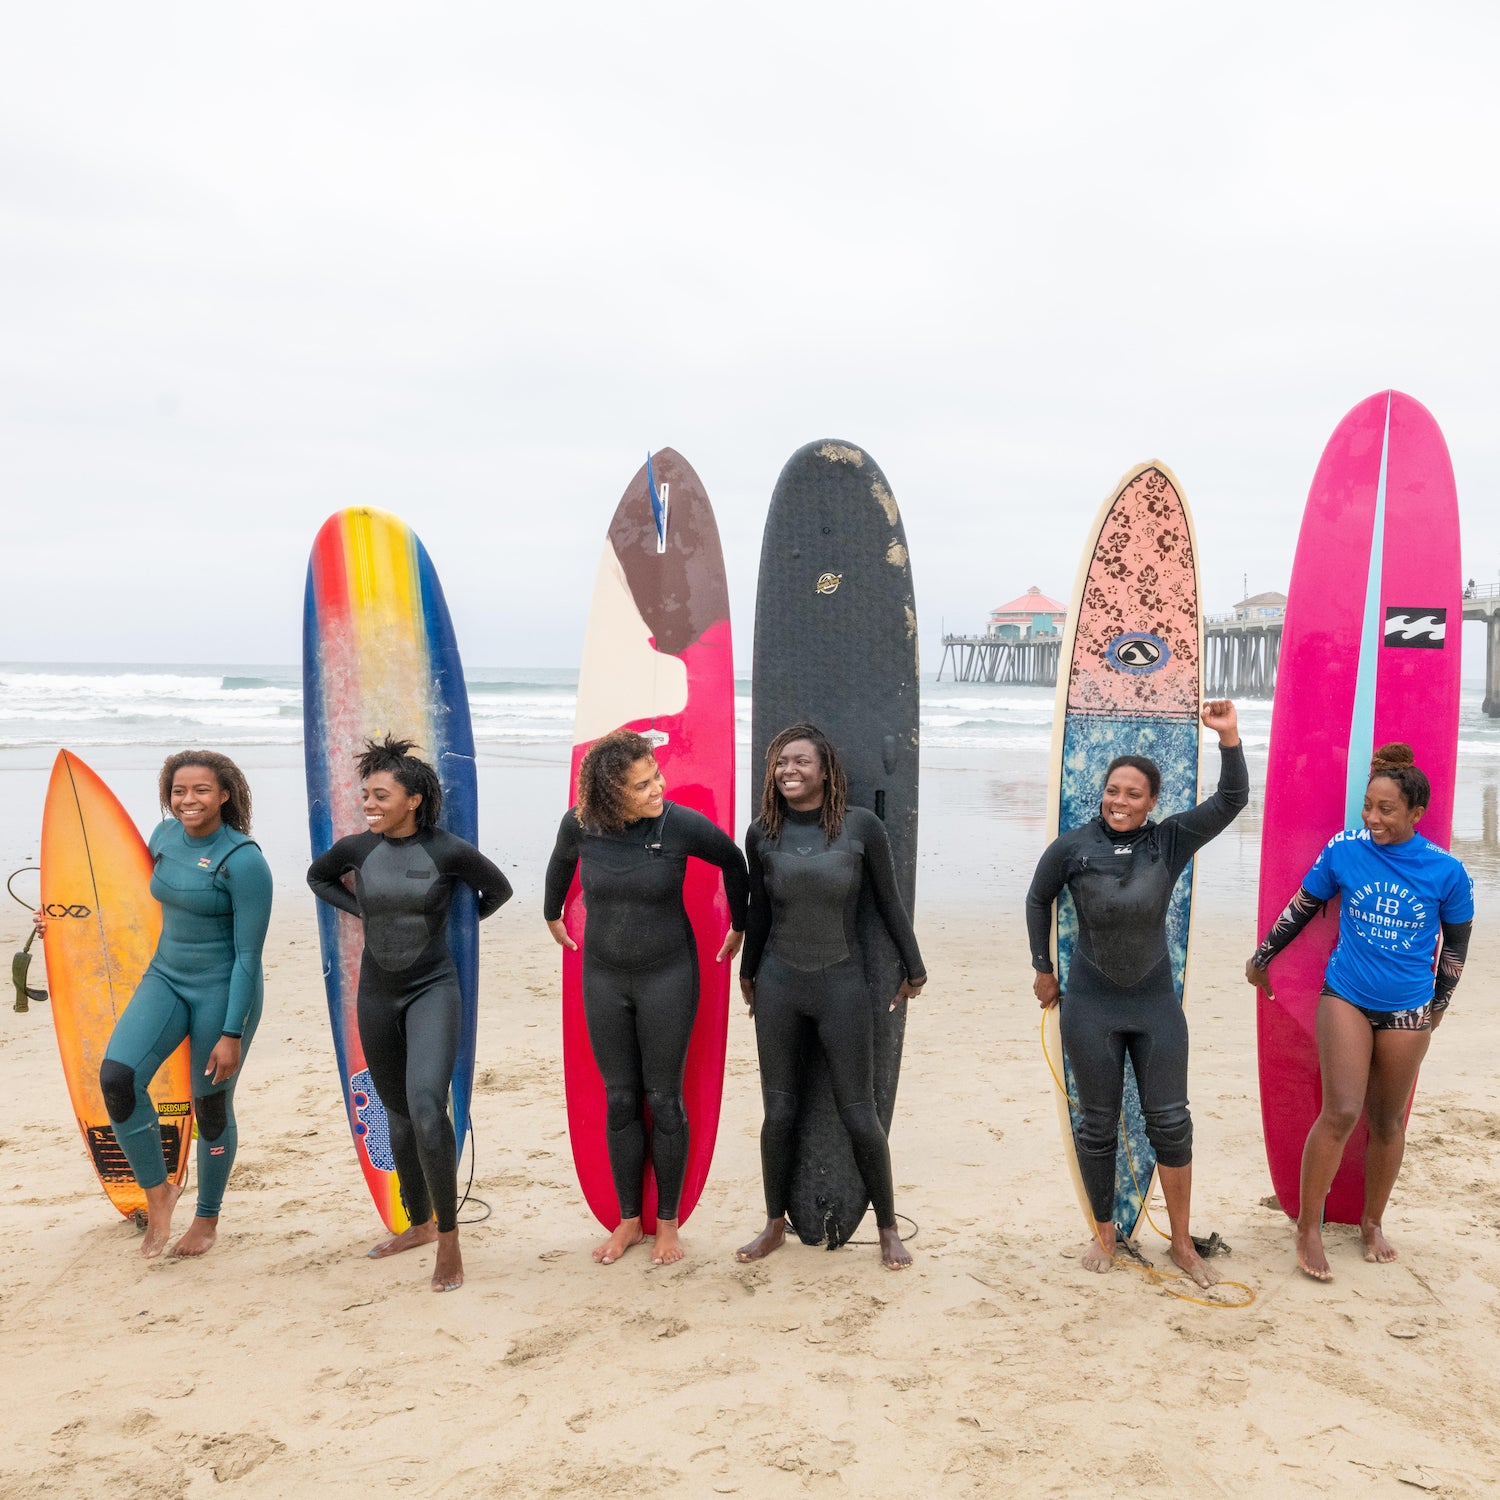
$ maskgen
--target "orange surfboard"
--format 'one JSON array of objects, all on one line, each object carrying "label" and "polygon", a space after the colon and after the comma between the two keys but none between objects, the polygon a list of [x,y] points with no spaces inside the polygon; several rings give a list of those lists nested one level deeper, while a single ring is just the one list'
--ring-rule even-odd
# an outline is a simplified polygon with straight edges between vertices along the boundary
[{"label": "orange surfboard", "polygon": [[[55,760],[44,807],[41,846],[41,901],[48,923],[44,944],[52,1014],[71,1104],[102,1189],[123,1216],[145,1210],[145,1199],[116,1140],[99,1085],[99,1069],[116,1020],[127,1005],[156,948],[161,926],[161,909],[150,893],[152,858],[133,821],[102,779],[75,755],[63,749]],[[180,1185],[187,1175],[192,1119],[189,1049],[186,1041],[163,1065],[149,1091],[159,1115],[168,1177]]]}]

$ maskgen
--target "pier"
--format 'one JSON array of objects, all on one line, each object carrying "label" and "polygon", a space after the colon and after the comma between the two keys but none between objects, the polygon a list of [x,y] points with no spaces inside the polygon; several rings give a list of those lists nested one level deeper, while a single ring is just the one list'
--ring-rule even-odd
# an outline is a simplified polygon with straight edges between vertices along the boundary
[{"label": "pier", "polygon": [[951,663],[953,680],[960,682],[983,682],[1051,686],[1056,684],[1061,641],[1057,636],[1034,639],[1009,639],[996,636],[960,636],[944,635],[943,640],[944,652],[937,676],[940,682]]},{"label": "pier", "polygon": [[[1210,617],[1205,622],[1204,690],[1208,695],[1244,698],[1271,698],[1274,694],[1283,628],[1282,619],[1243,619],[1232,614]],[[943,635],[944,652],[936,679],[941,681],[950,668],[952,681],[1055,686],[1061,649],[1059,638],[1009,639],[999,637]],[[1485,693],[1482,708],[1487,716],[1500,718],[1500,584],[1466,588],[1462,602],[1462,620],[1486,623]]]}]

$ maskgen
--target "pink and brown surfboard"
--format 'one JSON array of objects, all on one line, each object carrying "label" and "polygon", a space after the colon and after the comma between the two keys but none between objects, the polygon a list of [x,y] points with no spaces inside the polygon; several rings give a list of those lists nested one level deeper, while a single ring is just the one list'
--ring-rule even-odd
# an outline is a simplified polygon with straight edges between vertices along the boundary
[{"label": "pink and brown surfboard", "polygon": [[[579,765],[589,745],[604,734],[625,727],[653,739],[670,801],[697,810],[734,837],[734,680],[727,587],[717,526],[703,484],[682,455],[668,448],[651,455],[626,488],[611,520],[592,595],[579,682],[569,800],[575,800]],[[699,1007],[687,1058],[684,1092],[691,1142],[679,1218],[685,1222],[698,1201],[708,1174],[718,1127],[726,1048],[731,964],[715,962],[730,917],[718,870],[690,859],[683,893],[697,943],[700,975]],[[589,1041],[582,999],[582,961],[586,910],[580,884],[576,877],[563,909],[566,928],[581,948],[563,953],[563,1050],[570,1139],[580,1185],[593,1214],[610,1230],[619,1224],[619,1211],[606,1149],[606,1094]],[[642,1222],[648,1234],[655,1230],[656,1187],[647,1163]]]},{"label": "pink and brown surfboard", "polygon": [[[1278,667],[1266,788],[1258,914],[1261,934],[1273,923],[1330,836],[1359,825],[1372,748],[1388,741],[1407,741],[1432,782],[1433,799],[1420,830],[1445,848],[1450,841],[1457,751],[1462,603],[1457,499],[1447,446],[1431,413],[1409,396],[1390,390],[1364,400],[1341,421],[1324,450],[1309,493],[1295,556]],[[1271,965],[1275,999],[1257,998],[1262,1115],[1272,1184],[1284,1212],[1298,1216],[1301,1148],[1322,1104],[1314,1022],[1325,968],[1338,934],[1338,913],[1334,903]],[[1362,1209],[1367,1129],[1363,1119],[1351,1138],[1323,1211],[1329,1222],[1357,1223]]]}]

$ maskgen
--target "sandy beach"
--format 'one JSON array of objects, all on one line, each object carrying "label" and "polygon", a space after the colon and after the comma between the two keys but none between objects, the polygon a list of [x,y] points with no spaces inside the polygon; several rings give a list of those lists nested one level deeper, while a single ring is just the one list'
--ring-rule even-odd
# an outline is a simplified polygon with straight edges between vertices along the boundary
[{"label": "sandy beach", "polygon": [[[1386,1224],[1403,1257],[1393,1268],[1363,1264],[1352,1229],[1330,1230],[1335,1283],[1318,1287],[1294,1271],[1287,1220],[1266,1206],[1250,993],[1239,976],[1249,928],[1217,918],[1197,930],[1192,1095],[1197,1125],[1196,1228],[1218,1230],[1234,1249],[1220,1267],[1256,1295],[1248,1309],[1199,1307],[1128,1269],[1095,1278],[1077,1264],[1084,1234],[1060,1154],[1018,917],[919,915],[932,981],[912,1016],[893,1143],[899,1209],[919,1224],[910,1272],[886,1273],[869,1245],[830,1254],[795,1244],[753,1269],[732,1254],[759,1224],[758,1079],[750,1023],[732,1026],[723,1124],[710,1185],[685,1230],[688,1259],[658,1270],[641,1250],[604,1269],[587,1255],[599,1235],[573,1182],[562,1097],[555,950],[527,900],[484,927],[475,1192],[494,1214],[464,1232],[467,1286],[442,1298],[427,1291],[428,1251],[376,1263],[363,1255],[381,1229],[358,1177],[333,1077],[310,902],[282,899],[269,946],[267,1014],[239,1092],[242,1145],[216,1249],[202,1262],[140,1261],[135,1228],[113,1216],[92,1177],[68,1111],[45,1006],[0,1024],[0,1067],[7,1082],[0,1179],[11,1230],[0,1253],[5,1429],[0,1489],[11,1498],[297,1495],[323,1484],[354,1492],[456,1496],[925,1494],[1172,1495],[1491,1493],[1500,1458],[1500,1389],[1491,1354],[1500,1328],[1500,1098],[1495,929],[1481,922],[1464,985],[1423,1074],[1404,1172]],[[1148,1232],[1142,1244],[1161,1266],[1165,1247]]]}]

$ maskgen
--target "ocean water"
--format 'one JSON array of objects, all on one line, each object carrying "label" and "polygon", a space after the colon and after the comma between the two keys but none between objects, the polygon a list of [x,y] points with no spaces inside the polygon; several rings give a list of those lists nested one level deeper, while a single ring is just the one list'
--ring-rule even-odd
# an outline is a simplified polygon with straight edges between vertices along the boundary
[{"label": "ocean water", "polygon": [[[300,888],[308,847],[302,764],[301,669],[284,665],[76,664],[0,663],[0,875],[34,861],[47,776],[58,747],[74,749],[103,774],[144,829],[156,820],[155,773],[167,752],[193,745],[223,749],[248,771],[256,800],[256,832],[283,888]],[[933,681],[922,682],[922,826],[918,908],[961,914],[1015,908],[1042,846],[1054,697],[1052,689]],[[557,820],[568,804],[567,774],[576,694],[576,671],[556,669],[470,669],[468,687],[478,755],[483,841],[528,900],[537,894]],[[1496,832],[1500,787],[1500,722],[1482,715],[1480,687],[1471,684],[1463,694],[1454,845],[1481,883],[1500,887],[1500,844]],[[1231,831],[1200,855],[1198,890],[1203,910],[1243,912],[1253,926],[1259,839],[1259,795],[1271,717],[1270,701],[1241,700],[1238,705],[1252,773],[1252,804]],[[744,827],[756,801],[760,776],[749,767],[750,683],[737,682],[738,826]],[[1215,758],[1209,753],[1202,771],[1211,780]]]}]

